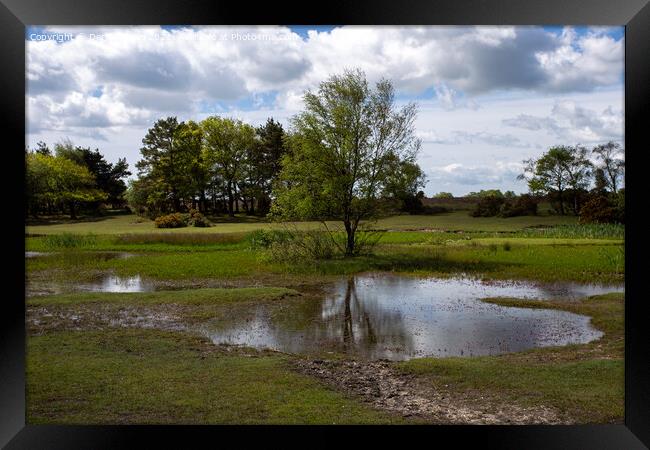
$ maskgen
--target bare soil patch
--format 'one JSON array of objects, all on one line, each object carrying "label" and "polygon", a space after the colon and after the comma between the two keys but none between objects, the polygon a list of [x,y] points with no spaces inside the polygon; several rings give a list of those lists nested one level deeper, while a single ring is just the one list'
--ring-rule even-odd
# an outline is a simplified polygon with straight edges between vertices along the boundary
[{"label": "bare soil patch", "polygon": [[293,362],[293,368],[301,373],[316,377],[331,387],[356,397],[376,408],[398,414],[408,418],[418,419],[437,424],[568,424],[573,423],[569,417],[563,417],[555,408],[543,406],[527,407],[507,402],[489,395],[484,392],[465,392],[437,390],[425,384],[414,375],[400,373],[394,369],[393,363],[385,361],[315,360],[298,359]]}]

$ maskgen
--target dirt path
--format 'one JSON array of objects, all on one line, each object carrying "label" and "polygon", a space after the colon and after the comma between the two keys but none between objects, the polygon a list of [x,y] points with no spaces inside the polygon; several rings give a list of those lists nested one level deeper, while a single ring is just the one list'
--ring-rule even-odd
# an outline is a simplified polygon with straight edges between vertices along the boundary
[{"label": "dirt path", "polygon": [[373,362],[309,360],[299,359],[294,362],[294,368],[300,372],[317,378],[336,389],[360,398],[374,407],[412,418],[420,418],[432,423],[441,424],[567,424],[572,422],[562,416],[553,408],[541,406],[535,407],[524,407],[480,394],[436,390],[432,386],[428,386],[414,376],[402,374],[396,371],[390,362],[380,361]]}]

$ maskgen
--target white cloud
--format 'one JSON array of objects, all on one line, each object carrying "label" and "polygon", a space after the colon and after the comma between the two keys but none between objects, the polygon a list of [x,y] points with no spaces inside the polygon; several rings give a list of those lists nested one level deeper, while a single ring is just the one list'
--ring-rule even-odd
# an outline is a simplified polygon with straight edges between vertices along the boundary
[{"label": "white cloud", "polygon": [[430,184],[434,184],[437,188],[432,191],[439,191],[450,186],[456,186],[456,192],[466,193],[473,190],[477,190],[489,188],[499,188],[503,190],[515,190],[520,191],[526,187],[517,181],[517,176],[521,173],[523,166],[521,163],[513,162],[507,163],[497,162],[493,165],[489,166],[466,165],[459,163],[455,163],[443,166],[433,167],[428,170],[427,174]]},{"label": "white cloud", "polygon": [[[168,30],[148,26],[144,27],[50,27],[49,32],[70,32],[76,39],[60,43],[53,41],[27,41],[28,96],[44,95],[59,102],[74,91],[88,96],[100,86],[119,90],[123,107],[144,109],[152,113],[175,110],[173,101],[179,102],[182,112],[197,108],[200,102],[226,102],[247,98],[262,92],[275,93],[278,107],[299,109],[304,90],[316,88],[318,83],[333,73],[354,67],[362,68],[372,82],[384,77],[392,79],[399,93],[416,94],[432,88],[441,105],[449,110],[460,107],[477,108],[479,104],[472,96],[496,90],[521,89],[543,92],[582,90],[619,83],[622,72],[622,40],[616,41],[600,29],[580,36],[568,29],[560,37],[537,27],[338,27],[329,32],[310,32],[306,41],[285,27],[203,27]],[[88,37],[90,32],[97,33],[102,39]],[[97,126],[102,121],[92,120],[88,125]],[[241,36],[260,36],[256,39],[242,39]],[[103,121],[108,127],[112,122],[108,118]],[[59,120],[65,124],[66,118],[59,115]]]},{"label": "white cloud", "polygon": [[385,77],[393,81],[399,103],[415,100],[420,106],[416,127],[423,144],[419,162],[432,177],[427,192],[446,190],[461,193],[469,183],[476,188],[494,188],[496,182],[510,183],[508,166],[558,143],[587,143],[610,139],[621,140],[623,127],[622,105],[623,41],[612,39],[607,28],[592,28],[584,34],[567,27],[560,36],[538,27],[498,27],[344,26],[325,32],[309,31],[305,40],[286,27],[189,27],[170,30],[148,27],[52,27],[47,30],[86,35],[69,41],[27,41],[27,107],[28,142],[31,146],[41,139],[51,143],[68,136],[81,145],[100,146],[112,161],[125,155],[133,165],[146,130],[158,118],[176,114],[180,120],[199,119],[211,114],[231,115],[257,126],[271,116],[287,125],[290,117],[302,108],[303,91],[316,88],[322,80],[347,68],[362,68],[371,83]]},{"label": "white cloud", "polygon": [[537,116],[526,114],[521,114],[513,118],[507,118],[503,120],[503,124],[512,127],[530,130],[542,130],[558,139],[572,143],[599,143],[611,140],[622,141],[624,132],[623,110],[614,110],[610,104],[600,112],[578,105],[575,101],[567,100],[561,100],[554,103],[550,115],[544,116]]},{"label": "white cloud", "polygon": [[560,39],[560,45],[549,51],[540,51],[536,53],[536,58],[548,77],[547,82],[549,89],[561,91],[589,91],[599,86],[616,84],[620,82],[623,71],[623,40],[616,40],[604,33],[603,29],[592,31],[581,37],[577,37],[575,33],[569,28]]}]

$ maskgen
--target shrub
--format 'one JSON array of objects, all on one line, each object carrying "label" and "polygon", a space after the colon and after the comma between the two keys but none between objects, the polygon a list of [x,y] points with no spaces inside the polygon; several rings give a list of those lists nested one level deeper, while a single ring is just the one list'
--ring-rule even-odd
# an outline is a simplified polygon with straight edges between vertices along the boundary
[{"label": "shrub", "polygon": [[256,230],[249,234],[248,237],[251,249],[267,249],[275,243],[284,244],[292,239],[293,234],[287,231],[273,230],[266,230],[262,229],[260,230]]},{"label": "shrub", "polygon": [[499,217],[511,217],[529,215],[537,215],[538,204],[538,200],[530,194],[523,194],[517,197],[513,197],[506,199],[500,208]]},{"label": "shrub", "polygon": [[190,208],[189,215],[188,225],[196,227],[209,227],[212,225],[207,218],[203,214],[196,210]]},{"label": "shrub", "polygon": [[[354,256],[363,255],[368,255],[372,253],[372,249],[377,245],[386,232],[382,230],[358,229],[355,236],[355,242]],[[344,245],[343,239],[340,241],[341,249]]]},{"label": "shrub", "polygon": [[625,189],[621,188],[616,195],[616,199],[615,203],[616,205],[616,209],[617,221],[622,224],[626,223],[625,222]]},{"label": "shrub", "polygon": [[444,206],[436,205],[425,205],[427,206],[423,206],[422,211],[419,213],[426,215],[431,215],[445,213],[450,212],[450,208]]},{"label": "shrub", "polygon": [[171,214],[165,215],[157,217],[154,222],[156,228],[176,228],[187,227],[189,220],[189,216],[185,214],[179,213],[173,213]]},{"label": "shrub", "polygon": [[268,247],[268,256],[272,261],[287,262],[298,262],[302,261],[330,259],[337,255],[342,253],[341,248],[333,239],[329,233],[317,230],[310,230],[296,233],[286,232],[289,234],[275,236],[282,236],[280,239],[272,241]]},{"label": "shrub", "polygon": [[495,195],[488,195],[479,197],[475,207],[470,213],[471,216],[476,217],[491,217],[495,216],[500,213],[501,207],[505,203],[504,197]]},{"label": "shrub", "polygon": [[580,210],[579,223],[583,224],[590,223],[613,223],[617,222],[618,217],[616,205],[607,197],[603,195],[597,195],[585,203]]}]

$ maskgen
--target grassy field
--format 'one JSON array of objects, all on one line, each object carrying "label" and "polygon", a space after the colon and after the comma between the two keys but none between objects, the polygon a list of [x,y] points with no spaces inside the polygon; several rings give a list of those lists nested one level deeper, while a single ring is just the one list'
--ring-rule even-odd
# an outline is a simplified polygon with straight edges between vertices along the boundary
[{"label": "grassy field", "polygon": [[[364,256],[304,262],[277,262],[252,243],[255,229],[283,227],[246,218],[245,223],[226,220],[210,228],[154,229],[153,224],[130,215],[109,216],[93,221],[40,224],[26,227],[28,251],[48,252],[42,256],[26,259],[28,284],[39,288],[55,282],[70,287],[109,274],[141,277],[163,291],[130,294],[76,293],[34,296],[27,299],[29,326],[27,363],[28,423],[403,423],[402,416],[369,406],[355,397],[292,369],[295,355],[215,345],[185,330],[184,326],[241,311],[253,304],[283,305],[295,297],[320,296],[320,288],[344,275],[370,271],[400,272],[407,275],[450,276],[468,274],[489,279],[622,283],[624,276],[624,227],[577,226],[573,217],[546,216],[503,219],[470,217],[464,211],[432,216],[398,216],[379,220],[374,227],[385,231],[373,252]],[[549,405],[561,412],[568,422],[618,422],[623,415],[623,296],[609,295],[569,304],[501,299],[485,300],[508,306],[557,308],[591,316],[593,325],[605,332],[605,337],[591,344],[534,350],[492,357],[415,359],[394,366],[399,372],[453,395],[502,398],[517,405]],[[134,320],[140,314],[163,326]],[[300,223],[297,229],[316,228],[319,223]],[[116,257],[115,252],[127,252],[129,257]]]},{"label": "grassy field", "polygon": [[[208,228],[197,228],[191,227],[175,229],[158,229],[153,226],[153,221],[129,214],[111,215],[79,221],[62,220],[42,225],[26,225],[26,234],[51,234],[64,233],[85,234],[89,233],[100,234],[157,233],[227,233],[249,232],[257,229],[282,228],[284,224],[269,223],[256,218],[240,216],[233,220],[226,218],[219,218],[217,223]],[[431,230],[466,231],[514,231],[529,227],[575,224],[578,220],[573,216],[544,215],[507,218],[471,218],[466,211],[455,211],[448,213],[433,215],[405,215],[383,218],[372,224],[372,228],[384,230],[397,230],[402,231],[427,229]],[[321,226],[318,222],[299,222],[291,224],[303,229]],[[340,227],[339,222],[327,222],[330,227]]]},{"label": "grassy field", "polygon": [[295,373],[287,367],[287,356],[264,352],[239,350],[232,352],[214,345],[204,339],[175,332],[130,328],[95,331],[62,331],[29,337],[27,348],[27,422],[31,424],[215,424],[314,424],[401,423],[401,419],[372,409],[327,388],[309,377]]}]

